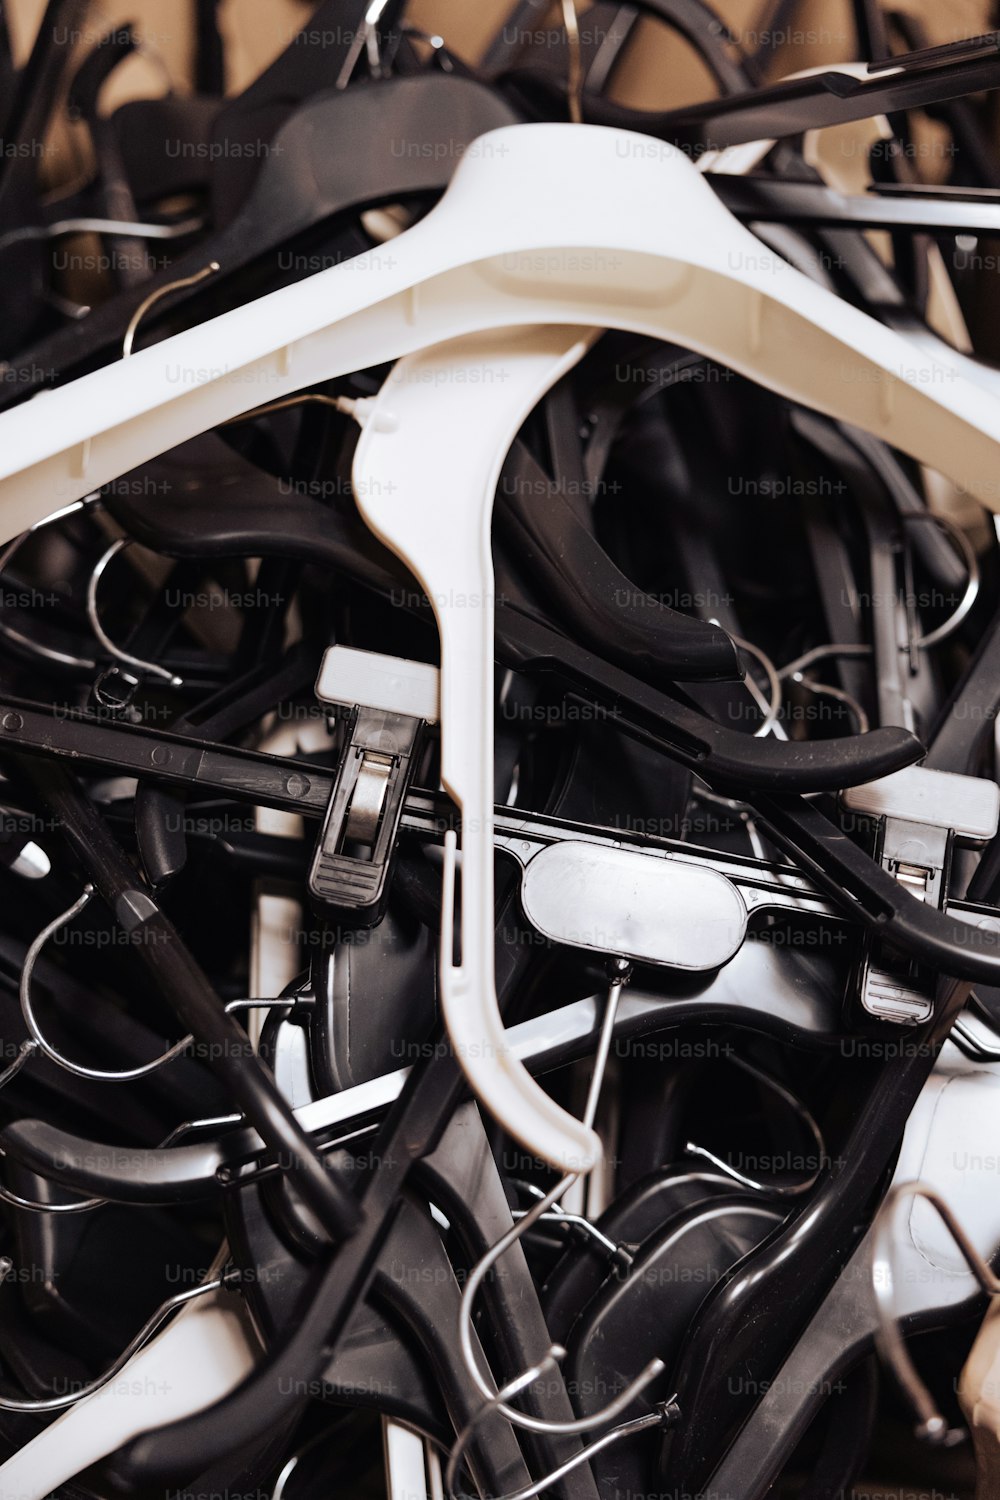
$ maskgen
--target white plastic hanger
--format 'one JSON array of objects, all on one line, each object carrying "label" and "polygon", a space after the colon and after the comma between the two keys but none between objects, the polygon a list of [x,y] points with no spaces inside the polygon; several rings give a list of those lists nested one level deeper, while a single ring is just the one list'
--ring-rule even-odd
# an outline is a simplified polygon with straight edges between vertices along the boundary
[{"label": "white plastic hanger", "polygon": [[[422,579],[432,597],[485,596],[478,618],[442,606],[444,782],[462,809],[464,890],[461,962],[446,954],[443,1000],[456,1049],[477,1092],[529,1148],[562,1170],[584,1170],[597,1142],[547,1099],[508,1057],[495,1007],[486,934],[492,932],[491,768],[492,574],[487,521],[500,464],[519,423],[554,378],[572,363],[579,334],[525,334],[521,325],[615,326],[688,345],[795,399],[854,423],[947,473],[989,503],[1000,506],[995,475],[1000,454],[1000,404],[954,369],[816,285],[769,251],[731,216],[681,151],[632,133],[595,127],[546,125],[507,128],[482,137],[462,163],[439,207],[392,243],[392,256],[361,257],[233,311],[0,417],[0,530],[10,533],[208,427],[315,382],[471,334],[468,347],[419,358],[358,412],[368,425],[358,450],[356,488],[367,520]],[[399,465],[403,453],[411,465],[398,492],[373,481],[373,465]],[[507,328],[506,342],[495,332],[477,345],[476,333]],[[464,488],[444,478],[451,471],[465,475]],[[454,892],[445,901],[447,942]],[[445,871],[454,880],[454,848]]]},{"label": "white plastic hanger", "polygon": [[115,1451],[135,1436],[190,1415],[218,1401],[251,1372],[258,1352],[240,1301],[226,1291],[186,1305],[172,1322],[135,1355],[110,1383],[65,1410],[59,1417],[0,1466],[0,1500],[42,1500],[74,1476]]},{"label": "white plastic hanger", "polygon": [[252,302],[0,416],[0,501],[7,535],[18,533],[42,515],[228,418],[306,386],[471,332],[528,322],[624,328],[692,348],[792,399],[859,426],[950,477],[995,510],[1000,504],[996,475],[1000,405],[950,366],[810,281],[768,249],[727,212],[685,154],[660,141],[604,127],[549,124],[508,127],[482,136],[461,162],[442,201],[427,217],[384,247]]}]

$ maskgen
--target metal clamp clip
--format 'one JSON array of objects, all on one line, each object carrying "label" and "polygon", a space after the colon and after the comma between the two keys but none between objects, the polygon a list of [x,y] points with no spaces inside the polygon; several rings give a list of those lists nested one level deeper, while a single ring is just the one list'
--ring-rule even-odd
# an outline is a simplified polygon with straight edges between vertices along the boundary
[{"label": "metal clamp clip", "polygon": [[[1000,786],[989,780],[911,766],[873,782],[842,792],[842,804],[851,811],[880,820],[875,855],[883,867],[917,898],[938,909],[946,908],[952,853],[956,842],[977,847],[996,835],[1000,813]],[[859,976],[859,996],[864,1009],[879,1019],[906,1025],[921,1024],[933,1011],[933,975],[883,942],[867,946]]]},{"label": "metal clamp clip", "polygon": [[316,686],[317,697],[350,719],[351,727],[310,870],[309,891],[317,903],[358,925],[372,926],[382,917],[388,890],[389,861],[396,842],[401,814],[414,772],[426,725],[438,721],[438,670],[434,666],[335,645],[326,652]]}]

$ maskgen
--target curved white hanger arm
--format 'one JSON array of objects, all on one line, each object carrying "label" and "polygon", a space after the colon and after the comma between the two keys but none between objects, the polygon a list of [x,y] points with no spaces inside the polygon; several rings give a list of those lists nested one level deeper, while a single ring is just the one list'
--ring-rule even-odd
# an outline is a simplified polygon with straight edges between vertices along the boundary
[{"label": "curved white hanger arm", "polygon": [[527,327],[462,338],[400,360],[377,396],[355,452],[351,479],[357,503],[369,527],[409,565],[433,605],[440,636],[441,781],[461,812],[460,960],[454,958],[456,845],[453,834],[446,840],[440,988],[444,1017],[455,1053],[477,1097],[527,1149],[563,1172],[587,1170],[597,1160],[601,1144],[595,1132],[555,1103],[534,1080],[507,1045],[495,993],[493,842],[494,769],[493,722],[494,590],[490,532],[493,503],[502,464],[521,425],[545,392],[582,357],[591,339],[575,329]]},{"label": "curved white hanger arm", "polygon": [[252,1371],[258,1352],[237,1298],[223,1291],[187,1305],[103,1387],[64,1411],[59,1417],[0,1466],[0,1500],[43,1500],[67,1481],[144,1432],[195,1413],[221,1399]]},{"label": "curved white hanger arm", "polygon": [[62,505],[220,422],[315,383],[384,362],[466,333],[530,323],[620,328],[688,346],[793,400],[862,428],[943,473],[995,510],[999,507],[1000,404],[957,370],[814,283],[769,250],[729,214],[685,154],[661,142],[625,131],[593,126],[546,124],[507,127],[480,138],[461,162],[446,194],[428,216],[387,245],[220,316],[2,415],[0,426],[0,533],[10,537]]}]

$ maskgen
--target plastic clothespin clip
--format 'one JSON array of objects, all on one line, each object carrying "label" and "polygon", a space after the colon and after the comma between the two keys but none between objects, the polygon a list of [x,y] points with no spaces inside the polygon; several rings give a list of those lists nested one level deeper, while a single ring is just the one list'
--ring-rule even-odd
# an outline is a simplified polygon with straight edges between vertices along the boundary
[{"label": "plastic clothespin clip", "polygon": [[427,725],[438,722],[439,670],[431,665],[335,645],[326,651],[315,689],[319,701],[330,705],[349,721],[350,729],[309,874],[309,891],[318,905],[359,926],[372,926],[382,918],[388,893],[390,862],[407,793],[410,787]]},{"label": "plastic clothespin clip", "polygon": [[[1000,817],[1000,786],[989,780],[914,766],[841,793],[842,805],[850,811],[879,820],[875,856],[884,868],[912,894],[931,906],[943,910],[947,904],[952,853],[956,844],[978,847],[996,834]],[[875,1018],[905,1025],[917,1025],[927,1020],[933,1011],[934,978],[926,968],[894,951],[889,944],[867,943],[858,978],[858,993],[863,1008]]]}]

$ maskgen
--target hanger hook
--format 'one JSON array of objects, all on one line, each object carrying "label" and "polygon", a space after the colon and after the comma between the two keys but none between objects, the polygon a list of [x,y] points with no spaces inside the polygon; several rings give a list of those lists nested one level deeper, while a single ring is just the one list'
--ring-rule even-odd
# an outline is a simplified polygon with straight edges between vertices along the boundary
[{"label": "hanger hook", "polygon": [[765,714],[764,720],[754,732],[754,737],[765,738],[778,723],[782,711],[783,699],[780,675],[771,659],[761,648],[730,631],[729,636],[738,649],[754,657],[763,669],[768,681],[768,696],[766,700],[751,676],[747,674],[746,685],[751,695]]},{"label": "hanger hook", "polygon": [[370,0],[359,28],[346,55],[335,85],[338,90],[344,90],[348,85],[363,51],[367,51],[370,69],[374,76],[381,71],[381,55],[378,34],[378,24],[389,0]]},{"label": "hanger hook", "polygon": [[139,326],[146,313],[158,302],[173,292],[197,284],[220,270],[220,264],[213,260],[199,271],[189,276],[177,279],[151,292],[138,305],[132,315],[123,338],[122,358],[127,359],[132,356],[134,341]]},{"label": "hanger hook", "polygon": [[[31,995],[32,980],[38,959],[49,938],[83,911],[94,893],[94,886],[88,883],[74,903],[50,921],[38,934],[29,947],[22,967],[19,984],[19,997],[23,1018],[32,1038],[23,1044],[18,1056],[0,1076],[0,1088],[17,1073],[34,1051],[39,1051],[53,1063],[76,1076],[96,1082],[115,1083],[131,1082],[149,1075],[180,1056],[195,1040],[193,1034],[188,1034],[150,1062],[124,1070],[103,1070],[75,1062],[58,1051],[44,1035],[35,1016]],[[242,1009],[258,1008],[265,1009],[281,1004],[280,998],[251,999],[239,998],[228,1001],[223,1008],[228,1015]]]},{"label": "hanger hook", "polygon": [[[26,541],[42,529],[88,507],[100,508],[100,495],[96,492],[81,499],[69,503],[42,519],[35,522],[25,531],[12,538],[0,553],[0,574],[7,570]],[[57,650],[36,641],[19,631],[4,619],[0,618],[0,633],[21,647],[44,659],[85,670],[94,670],[98,665],[96,661]]]},{"label": "hanger hook", "polygon": [[[618,1415],[665,1367],[661,1360],[655,1358],[605,1407],[590,1416],[564,1422],[536,1418],[509,1406],[502,1396],[493,1391],[479,1369],[473,1345],[473,1310],[478,1290],[496,1261],[522,1237],[565,1193],[584,1174],[575,1172],[565,1175],[490,1247],[469,1273],[459,1308],[459,1344],[462,1358],[470,1376],[487,1403],[515,1426],[534,1432],[558,1435],[575,1435],[595,1429]],[[610,981],[583,1119],[588,1127],[592,1126],[613,1038],[615,1021],[622,991],[631,974],[631,965],[624,959],[613,959]],[[559,1346],[552,1345],[545,1358],[551,1361],[559,1358]]]},{"label": "hanger hook", "polygon": [[934,512],[924,511],[902,516],[903,523],[928,522],[936,525],[950,537],[961,554],[967,574],[966,584],[962,597],[950,615],[936,627],[913,641],[913,647],[918,650],[926,650],[948,639],[959,627],[967,617],[976,603],[981,587],[981,572],[977,555],[965,531],[948,517]]},{"label": "hanger hook", "polygon": [[[162,1055],[148,1063],[131,1069],[110,1071],[79,1064],[64,1056],[45,1037],[35,1016],[31,995],[32,980],[37,960],[50,937],[66,925],[85,909],[94,893],[94,886],[88,883],[75,902],[46,925],[34,939],[28,950],[22,967],[19,984],[19,997],[23,1018],[31,1036],[31,1045],[56,1065],[81,1078],[101,1082],[130,1082],[146,1076],[181,1054],[194,1039],[188,1035]],[[9,1068],[6,1075],[0,1075],[0,1086],[12,1074]]]},{"label": "hanger hook", "polygon": [[101,623],[97,606],[97,591],[100,580],[112,559],[132,545],[133,537],[123,537],[112,543],[95,565],[88,583],[86,607],[89,622],[95,636],[108,653],[118,661],[165,681],[172,687],[177,688],[183,686],[183,679],[154,663],[150,662],[126,652],[109,638]]},{"label": "hanger hook", "polygon": [[[78,1390],[52,1397],[36,1399],[22,1399],[0,1396],[0,1410],[27,1413],[47,1413],[63,1410],[90,1396],[107,1385],[148,1342],[175,1310],[196,1299],[232,1286],[234,1278],[231,1273],[181,1291],[163,1301],[104,1372]],[[9,1261],[6,1270],[8,1275],[12,1267]]]},{"label": "hanger hook", "polygon": [[459,1433],[448,1455],[444,1478],[445,1493],[449,1497],[453,1495],[461,1458],[478,1427],[488,1414],[502,1408],[506,1402],[526,1389],[551,1368],[555,1368],[566,1352],[561,1345],[552,1345],[542,1359],[521,1373],[489,1397],[473,1415]]},{"label": "hanger hook", "polygon": [[947,1202],[935,1189],[921,1181],[909,1181],[892,1188],[876,1217],[872,1272],[880,1323],[876,1344],[918,1417],[916,1436],[939,1446],[952,1446],[965,1439],[963,1430],[949,1428],[946,1418],[939,1412],[930,1392],[920,1377],[907,1349],[896,1314],[892,1262],[892,1226],[905,1200],[922,1197],[935,1209],[982,1290],[991,1297],[1000,1294],[1000,1282],[968,1236]]},{"label": "hanger hook", "polygon": [[685,1154],[701,1157],[710,1162],[724,1174],[741,1185],[756,1191],[779,1197],[796,1197],[808,1192],[815,1186],[829,1160],[825,1139],[818,1123],[810,1111],[795,1094],[765,1071],[746,1059],[732,1055],[728,1060],[734,1066],[745,1072],[772,1091],[790,1107],[811,1134],[816,1147],[817,1168],[805,1178],[794,1183],[766,1183],[742,1173],[708,1149],[690,1141],[685,1144]]},{"label": "hanger hook", "polygon": [[206,227],[203,217],[192,217],[172,223],[161,224],[94,216],[76,216],[45,225],[29,225],[19,226],[0,235],[0,251],[7,249],[10,245],[25,241],[50,240],[64,236],[93,233],[126,235],[131,238],[167,241],[194,234]]},{"label": "hanger hook", "polygon": [[[557,1202],[543,1217],[554,1223],[564,1224],[578,1229],[606,1252],[609,1258],[615,1260],[619,1265],[628,1266],[632,1264],[633,1257],[626,1247],[615,1242],[602,1232],[593,1221],[584,1214],[566,1210]],[[537,1199],[544,1197],[543,1191],[535,1184],[517,1178],[512,1184],[522,1189],[529,1195]],[[523,1217],[523,1211],[518,1211],[514,1218]]]},{"label": "hanger hook", "polygon": [[[674,1425],[681,1416],[675,1394],[666,1401],[657,1403],[653,1411],[614,1428],[583,1448],[576,1454],[541,1478],[515,1492],[510,1492],[494,1500],[529,1500],[552,1487],[574,1469],[587,1462],[599,1452],[628,1437],[657,1426],[666,1427]],[[448,1500],[459,1500],[453,1489],[446,1483],[445,1490]]]},{"label": "hanger hook", "polygon": [[575,124],[583,124],[583,76],[581,38],[576,0],[562,0],[562,10],[564,26],[567,38],[569,59],[567,85],[570,120]]}]

